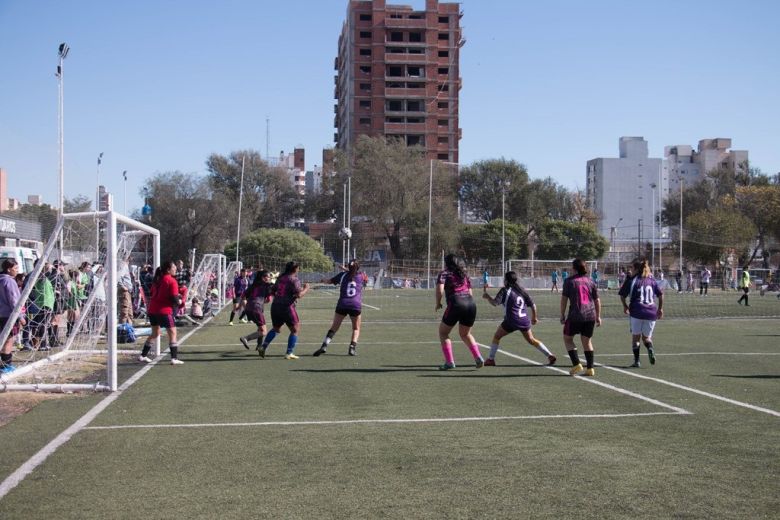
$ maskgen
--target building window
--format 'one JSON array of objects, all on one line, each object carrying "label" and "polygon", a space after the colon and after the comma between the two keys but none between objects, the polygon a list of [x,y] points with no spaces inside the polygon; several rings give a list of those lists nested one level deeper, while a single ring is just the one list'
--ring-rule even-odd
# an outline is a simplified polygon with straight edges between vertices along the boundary
[{"label": "building window", "polygon": [[438,19],[439,23],[441,23],[445,24],[449,23],[449,16],[439,16]]},{"label": "building window", "polygon": [[372,35],[371,31],[360,31],[359,33],[359,37],[362,38],[370,39]]},{"label": "building window", "polygon": [[419,112],[423,111],[422,106],[422,102],[418,100],[410,100],[408,101],[407,102],[407,111],[414,112]]},{"label": "building window", "polygon": [[359,107],[361,108],[370,109],[371,107],[371,101],[369,100],[360,100],[359,103]]},{"label": "building window", "polygon": [[364,56],[371,56],[372,52],[370,48],[361,48],[359,52],[359,55]]},{"label": "building window", "polygon": [[447,84],[441,84],[436,88],[441,92],[448,92],[449,90],[449,85]]},{"label": "building window", "polygon": [[403,68],[400,66],[388,66],[387,71],[387,76],[395,77],[399,77],[403,75]]},{"label": "building window", "polygon": [[438,40],[442,41],[445,40],[449,41],[449,33],[443,32],[444,33],[439,33],[438,38]]},{"label": "building window", "polygon": [[386,122],[389,123],[403,123],[404,121],[404,117],[390,116],[386,118]]},{"label": "building window", "polygon": [[444,136],[439,136],[438,139],[438,143],[441,144],[449,144],[449,140],[448,137]]},{"label": "building window", "polygon": [[360,72],[364,74],[370,74],[371,72],[371,66],[363,65],[359,67]]},{"label": "building window", "polygon": [[388,100],[386,105],[388,111],[403,111],[403,101],[401,100]]},{"label": "building window", "polygon": [[448,124],[448,120],[446,119],[439,119],[437,123],[438,123],[438,126],[447,126]]},{"label": "building window", "polygon": [[369,83],[360,83],[359,88],[362,91],[370,91],[371,89],[371,84]]},{"label": "building window", "polygon": [[372,19],[372,15],[370,14],[360,14],[359,19],[361,21],[371,21]]},{"label": "building window", "polygon": [[445,109],[449,108],[449,104],[448,101],[440,101],[437,103],[437,107],[440,109]]},{"label": "building window", "polygon": [[449,67],[439,67],[437,70],[438,74],[441,75],[448,75],[449,73]]},{"label": "building window", "polygon": [[440,160],[446,161],[449,159],[449,155],[446,153],[440,153],[437,155],[437,159]]},{"label": "building window", "polygon": [[411,66],[411,65],[407,67],[408,75],[411,77],[420,77],[422,76],[421,67],[419,66]]},{"label": "building window", "polygon": [[442,50],[438,51],[438,57],[449,57],[449,51],[447,50]]},{"label": "building window", "polygon": [[370,125],[371,121],[370,118],[364,117],[366,118],[359,118],[359,123],[362,125]]},{"label": "building window", "polygon": [[407,117],[406,123],[424,123],[424,119],[420,117]]},{"label": "building window", "polygon": [[418,43],[420,43],[424,41],[422,32],[410,32],[409,35],[409,42]]},{"label": "building window", "polygon": [[395,42],[403,42],[403,33],[398,31],[394,31],[390,33],[390,41]]},{"label": "building window", "polygon": [[423,140],[421,135],[408,135],[406,136],[407,146],[414,146],[423,144]]}]

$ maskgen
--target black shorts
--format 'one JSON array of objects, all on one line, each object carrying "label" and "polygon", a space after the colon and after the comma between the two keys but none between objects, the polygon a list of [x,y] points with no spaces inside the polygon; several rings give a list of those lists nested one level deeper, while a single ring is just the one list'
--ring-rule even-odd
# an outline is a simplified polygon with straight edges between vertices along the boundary
[{"label": "black shorts", "polygon": [[149,314],[148,317],[151,326],[156,326],[167,329],[173,329],[176,327],[174,317],[170,314]]},{"label": "black shorts", "polygon": [[276,306],[272,305],[271,310],[271,315],[272,325],[275,329],[280,327],[283,325],[293,326],[299,323],[299,319],[295,307],[291,305]]},{"label": "black shorts", "polygon": [[595,321],[588,321],[582,322],[566,320],[564,324],[563,334],[566,336],[574,336],[579,334],[584,337],[592,338],[595,326]]},{"label": "black shorts", "polygon": [[361,310],[359,309],[350,309],[341,307],[337,307],[335,311],[335,313],[339,315],[344,316],[356,317],[361,315]]},{"label": "black shorts", "polygon": [[470,295],[465,297],[453,297],[448,303],[441,321],[451,327],[458,323],[464,326],[471,327],[475,323],[477,308],[473,299]]},{"label": "black shorts", "polygon": [[258,327],[266,325],[265,317],[264,319],[264,314],[262,311],[258,312],[254,311],[246,311],[247,318],[252,322],[256,324]]}]

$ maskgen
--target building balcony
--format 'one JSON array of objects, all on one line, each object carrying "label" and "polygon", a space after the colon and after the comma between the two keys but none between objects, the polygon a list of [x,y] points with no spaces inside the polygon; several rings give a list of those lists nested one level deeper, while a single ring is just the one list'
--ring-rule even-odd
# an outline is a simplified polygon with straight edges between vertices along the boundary
[{"label": "building balcony", "polygon": [[407,29],[411,28],[418,29],[426,29],[426,21],[425,17],[419,19],[401,18],[396,18],[386,17],[384,21],[385,27],[389,29]]},{"label": "building balcony", "polygon": [[393,134],[405,133],[420,134],[426,132],[426,123],[384,123],[384,133],[395,133]]},{"label": "building balcony", "polygon": [[386,87],[385,90],[385,97],[392,98],[405,98],[422,99],[426,98],[426,89],[422,88],[394,88]]},{"label": "building balcony", "polygon": [[388,63],[409,64],[413,64],[422,66],[427,65],[429,61],[425,53],[419,54],[397,53],[393,53],[385,52],[385,62]]}]

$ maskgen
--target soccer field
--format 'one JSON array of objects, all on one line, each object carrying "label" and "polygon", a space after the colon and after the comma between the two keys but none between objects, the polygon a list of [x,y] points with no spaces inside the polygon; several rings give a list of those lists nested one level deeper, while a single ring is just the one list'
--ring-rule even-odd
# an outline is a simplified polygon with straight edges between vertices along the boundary
[{"label": "soccer field", "polygon": [[[337,297],[332,291],[317,290],[299,303],[302,326],[295,362],[283,359],[287,333],[272,342],[265,360],[241,346],[236,337],[252,330],[250,325],[227,326],[225,312],[187,338],[182,347],[183,366],[170,367],[166,358],[147,368],[128,362],[122,366],[123,390],[117,393],[47,400],[1,429],[0,518],[563,518],[777,518],[780,502],[777,483],[780,472],[780,328],[776,319],[718,319],[743,312],[730,293],[704,298],[668,295],[667,320],[658,321],[655,338],[658,362],[651,367],[643,351],[642,369],[631,369],[630,337],[615,294],[602,294],[608,319],[595,333],[596,378],[571,377],[557,319],[558,294],[534,293],[543,319],[533,330],[559,358],[557,367],[542,366],[546,359],[515,334],[504,339],[496,367],[474,368],[467,349],[454,337],[457,370],[442,372],[432,292],[408,290],[369,292],[365,298],[363,329],[357,357],[346,356],[350,330],[346,322],[323,357],[311,357],[329,326]],[[480,300],[475,338],[488,346],[501,313]],[[753,311],[776,316],[780,303],[773,297],[751,299]],[[34,469],[15,486],[19,467]],[[30,460],[53,440],[44,458]],[[91,409],[94,416],[72,428]]]}]

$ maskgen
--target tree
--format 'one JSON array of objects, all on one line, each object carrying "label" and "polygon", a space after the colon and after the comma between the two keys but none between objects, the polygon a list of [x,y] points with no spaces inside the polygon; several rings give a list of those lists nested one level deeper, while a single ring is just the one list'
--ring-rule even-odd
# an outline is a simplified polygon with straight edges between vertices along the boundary
[{"label": "tree", "polygon": [[536,257],[540,259],[561,259],[580,258],[584,260],[594,260],[600,258],[605,254],[609,247],[608,241],[598,233],[593,225],[581,222],[566,222],[558,220],[546,222],[537,228],[536,233],[537,248]]},{"label": "tree", "polygon": [[714,264],[721,260],[726,252],[733,249],[740,255],[743,262],[755,235],[755,227],[752,222],[733,207],[715,207],[697,212],[690,216],[686,222],[686,227],[683,245],[688,257],[706,264]]},{"label": "tree", "polygon": [[[259,229],[242,237],[240,243],[239,258],[257,260],[264,268],[281,270],[288,261],[297,261],[305,271],[331,271],[333,267],[333,261],[323,253],[319,243],[300,231],[291,229]],[[225,248],[224,253],[228,258],[236,258],[236,245],[234,241]]]},{"label": "tree", "polygon": [[[424,150],[420,147],[408,147],[403,141],[381,137],[372,138],[364,135],[359,137],[351,157],[341,154],[337,155],[338,186],[351,172],[352,178],[352,214],[358,218],[365,219],[383,230],[389,242],[391,251],[396,258],[405,258],[409,252],[403,241],[405,232],[427,220],[430,163],[424,158]],[[452,201],[456,200],[454,181],[447,183],[447,187],[441,186],[444,181],[435,183],[438,192],[451,189]]]},{"label": "tree", "polygon": [[478,161],[463,168],[460,173],[460,196],[466,209],[472,213],[477,219],[489,221],[502,217],[502,191],[506,189],[506,198],[507,208],[513,209],[524,206],[512,203],[528,184],[528,173],[525,166],[513,160],[507,160],[503,158]]},{"label": "tree", "polygon": [[767,244],[770,238],[774,237],[780,239],[780,186],[768,185],[762,185],[740,186],[736,188],[736,194],[734,198],[735,206],[753,225],[754,232],[757,240],[747,263],[753,262],[759,251],[763,251],[764,269],[769,267],[768,261],[769,257]]},{"label": "tree", "polygon": [[88,212],[92,210],[94,201],[88,196],[80,194],[72,199],[64,198],[63,205],[63,211],[66,213]]},{"label": "tree", "polygon": [[234,214],[235,202],[223,195],[213,191],[207,178],[175,171],[157,174],[146,182],[149,203],[153,210],[149,223],[160,231],[162,259],[187,258],[188,250],[194,248],[204,253],[221,251],[235,231],[235,223],[225,216]]},{"label": "tree", "polygon": [[252,229],[260,227],[283,227],[303,214],[302,200],[291,183],[285,167],[271,167],[255,150],[232,151],[228,156],[213,154],[208,157],[206,164],[209,174],[208,179],[213,190],[234,201],[234,209],[222,216],[232,220],[235,226],[237,219],[237,207],[241,190],[241,180],[242,160],[244,164],[242,208],[242,221],[248,224],[246,228],[242,225],[242,229]]},{"label": "tree", "polygon": [[[463,255],[469,263],[476,263],[481,260],[485,260],[493,262],[500,262],[501,258],[502,228],[502,219],[497,219],[485,224],[468,224],[460,226],[460,239]],[[504,234],[505,250],[505,259],[527,258],[527,248],[525,243],[526,233],[525,226],[506,221]]]}]

